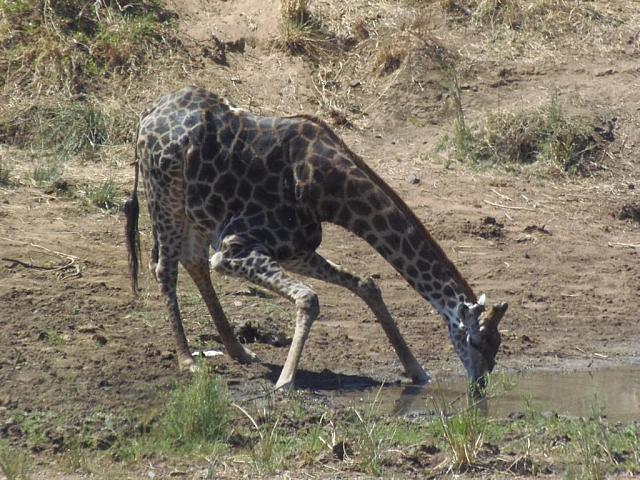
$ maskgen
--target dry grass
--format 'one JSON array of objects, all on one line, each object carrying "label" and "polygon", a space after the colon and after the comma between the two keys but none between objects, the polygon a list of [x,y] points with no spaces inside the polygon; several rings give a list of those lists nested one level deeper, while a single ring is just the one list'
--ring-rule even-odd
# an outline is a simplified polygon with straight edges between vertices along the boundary
[{"label": "dry grass", "polygon": [[376,53],[376,58],[375,62],[376,68],[381,74],[389,74],[397,70],[402,64],[408,54],[407,46],[390,41],[380,46],[379,50]]},{"label": "dry grass", "polygon": [[5,88],[18,84],[40,94],[60,91],[73,95],[96,89],[101,84],[94,79],[119,74],[127,75],[138,72],[142,64],[155,56],[170,44],[176,42],[171,29],[173,14],[163,8],[154,0],[140,2],[100,0],[96,2],[85,2],[78,0],[51,2],[47,0],[5,0],[0,3],[0,41],[6,49],[0,59],[0,68],[7,81]]},{"label": "dry grass", "polygon": [[558,37],[567,34],[583,34],[601,25],[619,26],[624,21],[610,1],[594,3],[577,0],[531,0],[527,1],[509,0],[442,0],[441,6],[451,20],[462,22],[471,22],[479,26],[493,28],[504,27],[514,30],[537,32],[548,38]]},{"label": "dry grass", "polygon": [[[482,59],[493,60],[500,59],[559,60],[563,56],[577,53],[609,52],[621,49],[633,35],[640,20],[640,12],[633,2],[618,1],[606,2],[589,2],[578,0],[443,0],[438,4],[453,31],[465,37],[464,48],[470,62]],[[469,28],[474,33],[469,37]]]},{"label": "dry grass", "polygon": [[[552,97],[547,104],[536,108],[514,112],[498,112],[487,115],[483,122],[473,127],[467,126],[462,113],[458,114],[454,122],[451,135],[445,140],[455,158],[461,161],[469,161],[479,165],[496,166],[518,171],[522,166],[536,163],[565,172],[586,175],[597,169],[607,143],[612,137],[612,132],[608,131],[603,135],[597,134],[595,126],[581,117],[567,114],[563,109],[557,98]],[[460,104],[457,109],[462,112],[462,108]]]}]

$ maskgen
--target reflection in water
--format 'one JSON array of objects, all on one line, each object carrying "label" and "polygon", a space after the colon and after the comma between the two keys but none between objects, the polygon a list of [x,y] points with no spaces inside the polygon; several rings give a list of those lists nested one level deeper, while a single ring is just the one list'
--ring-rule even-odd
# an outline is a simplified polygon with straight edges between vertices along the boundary
[{"label": "reflection in water", "polygon": [[[636,367],[571,372],[567,373],[559,372],[537,371],[515,376],[517,380],[515,388],[494,398],[490,398],[481,409],[493,417],[505,417],[511,413],[525,410],[528,404],[538,411],[553,411],[563,415],[588,416],[596,412],[604,414],[612,421],[627,421],[640,420],[640,368]],[[381,407],[399,415],[431,412],[444,408],[454,407],[461,408],[466,406],[466,381],[462,380],[454,383],[432,384],[424,386],[386,387],[369,395],[370,400],[376,397]],[[345,399],[353,398],[354,392],[339,396]],[[362,397],[362,391],[357,396]]]}]

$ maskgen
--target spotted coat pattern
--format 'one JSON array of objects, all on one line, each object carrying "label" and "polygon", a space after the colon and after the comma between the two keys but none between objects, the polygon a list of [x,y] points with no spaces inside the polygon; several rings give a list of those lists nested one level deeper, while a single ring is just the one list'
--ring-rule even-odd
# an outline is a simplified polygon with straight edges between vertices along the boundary
[{"label": "spotted coat pattern", "polygon": [[[507,307],[503,303],[487,309],[406,204],[322,121],[311,116],[263,117],[234,107],[225,99],[201,88],[189,87],[164,96],[142,114],[137,139],[137,164],[143,179],[152,226],[153,242],[150,269],[159,282],[176,338],[180,366],[190,368],[193,364],[182,326],[176,295],[178,263],[182,264],[198,286],[229,355],[242,362],[254,361],[256,356],[239,344],[211,286],[209,268],[248,279],[290,299],[297,307],[296,326],[292,344],[276,388],[291,387],[305,340],[319,311],[317,295],[310,287],[287,274],[286,270],[346,287],[365,301],[380,323],[413,382],[423,383],[429,378],[411,352],[390,315],[374,281],[354,275],[315,253],[322,240],[322,222],[333,222],[357,234],[381,254],[446,320],[451,340],[471,379],[476,380],[492,369],[500,342],[497,326]],[[208,259],[210,246],[216,253]],[[136,250],[130,240],[130,253]]]}]

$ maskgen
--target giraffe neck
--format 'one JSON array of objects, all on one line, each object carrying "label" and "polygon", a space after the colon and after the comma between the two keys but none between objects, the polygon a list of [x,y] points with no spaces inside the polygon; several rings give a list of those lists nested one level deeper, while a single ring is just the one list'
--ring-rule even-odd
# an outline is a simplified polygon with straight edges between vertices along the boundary
[{"label": "giraffe neck", "polygon": [[469,285],[413,212],[391,187],[387,184],[321,120],[304,115],[299,117],[312,121],[322,129],[322,140],[313,144],[317,148],[320,143],[329,146],[337,155],[330,164],[319,165],[309,161],[301,165],[298,185],[300,197],[311,201],[320,220],[335,223],[351,231],[369,243],[395,268],[416,291],[432,304],[451,326],[456,317],[456,309],[462,303],[477,303],[477,298]]},{"label": "giraffe neck", "polygon": [[[457,308],[460,303],[476,303],[477,299],[471,288],[438,244],[411,210],[395,193],[391,194],[383,188],[378,185],[374,192],[370,192],[368,201],[374,194],[380,203],[387,206],[382,211],[369,215],[368,221],[355,215],[355,219],[348,228],[365,240],[383,256],[423,298],[427,300],[445,319],[448,323],[454,320]],[[368,222],[369,230],[365,231],[363,222]]]},{"label": "giraffe neck", "polygon": [[326,208],[331,215],[327,216],[326,211],[323,219],[342,226],[365,240],[375,249],[402,275],[405,280],[443,316],[448,323],[455,320],[457,307],[462,303],[476,303],[478,299],[471,288],[438,244],[428,232],[422,223],[400,197],[358,157],[352,154],[357,166],[346,174],[347,178],[341,208]]}]

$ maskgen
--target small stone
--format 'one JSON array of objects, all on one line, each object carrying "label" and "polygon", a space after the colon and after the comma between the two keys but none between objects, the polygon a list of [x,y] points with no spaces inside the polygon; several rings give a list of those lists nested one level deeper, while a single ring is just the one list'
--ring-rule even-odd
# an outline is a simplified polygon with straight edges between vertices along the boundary
[{"label": "small stone", "polygon": [[234,307],[240,307],[244,304],[240,301],[234,301],[233,303]]},{"label": "small stone", "polygon": [[358,80],[353,79],[349,84],[349,85],[351,88],[355,88],[361,86],[361,82]]},{"label": "small stone", "polygon": [[413,173],[406,178],[407,183],[412,184],[410,185],[415,185],[419,184],[421,180],[420,177]]}]

